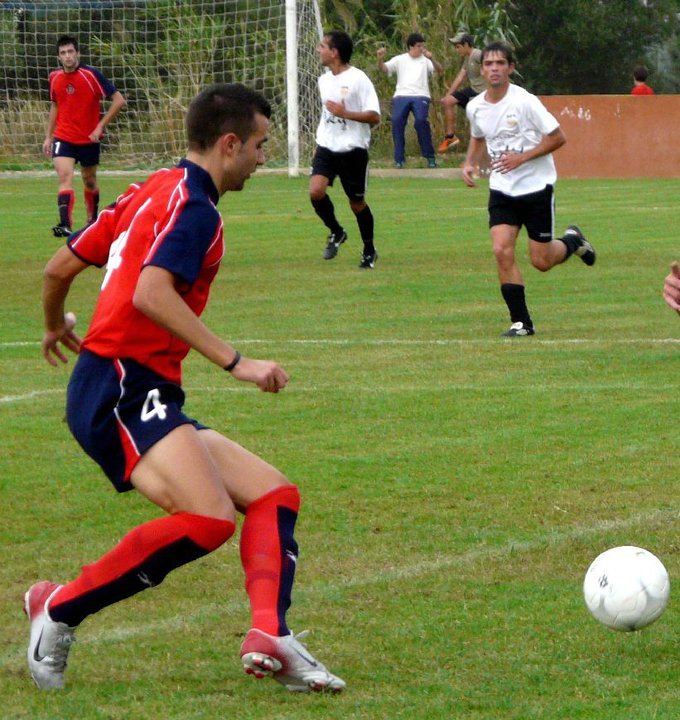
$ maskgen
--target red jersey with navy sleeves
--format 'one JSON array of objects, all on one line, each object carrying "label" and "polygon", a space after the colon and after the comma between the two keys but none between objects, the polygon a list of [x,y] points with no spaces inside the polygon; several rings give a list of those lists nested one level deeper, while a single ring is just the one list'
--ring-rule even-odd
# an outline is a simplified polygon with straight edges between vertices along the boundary
[{"label": "red jersey with navy sleeves", "polygon": [[223,223],[216,206],[219,196],[211,177],[204,169],[185,159],[175,168],[158,170],[141,185],[134,184],[110,206],[101,212],[96,222],[70,237],[68,244],[73,253],[88,264],[107,268],[90,326],[81,346],[100,356],[110,358],[131,358],[173,382],[181,384],[181,363],[191,347],[159,326],[133,306],[133,298],[140,274],[147,264],[164,268],[174,275],[176,289],[194,313],[199,317],[208,301],[210,286],[218,270],[224,252]]},{"label": "red jersey with navy sleeves", "polygon": [[57,105],[57,118],[54,134],[57,139],[78,145],[93,143],[89,137],[99,122],[101,113],[101,100],[112,96],[118,89],[97,69],[81,64],[72,72],[68,73],[61,69],[53,71],[49,77],[49,86],[50,100]]}]

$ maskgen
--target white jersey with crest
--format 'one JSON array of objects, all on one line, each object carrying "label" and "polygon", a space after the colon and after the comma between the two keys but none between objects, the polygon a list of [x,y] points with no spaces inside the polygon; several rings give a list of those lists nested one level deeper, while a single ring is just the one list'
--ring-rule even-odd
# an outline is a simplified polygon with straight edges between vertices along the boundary
[{"label": "white jersey with crest", "polygon": [[[532,149],[540,143],[543,137],[559,128],[559,122],[545,107],[538,98],[519,86],[510,84],[504,98],[496,103],[487,102],[485,91],[469,101],[466,111],[470,124],[472,138],[485,139],[492,167],[496,159],[506,152],[521,152]],[[552,153],[531,160],[506,173],[501,173],[492,169],[489,181],[489,188],[511,196],[517,196],[540,191],[547,185],[556,183],[557,175]]]},{"label": "white jersey with crest", "polygon": [[379,100],[372,82],[365,73],[351,65],[347,70],[335,75],[329,70],[319,77],[318,84],[322,107],[321,116],[316,135],[317,144],[334,152],[346,152],[356,148],[368,149],[371,137],[371,126],[367,123],[359,122],[338,117],[329,112],[325,106],[326,101],[343,102],[348,110],[356,112],[372,111],[380,114]]}]

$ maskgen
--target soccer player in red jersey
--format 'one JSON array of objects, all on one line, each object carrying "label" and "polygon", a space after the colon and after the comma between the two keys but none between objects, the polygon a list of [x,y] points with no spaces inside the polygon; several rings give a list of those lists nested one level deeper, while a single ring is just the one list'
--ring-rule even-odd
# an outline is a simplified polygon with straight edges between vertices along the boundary
[{"label": "soccer player in red jersey", "polygon": [[[74,201],[73,178],[76,163],[80,162],[88,224],[95,220],[98,212],[99,194],[97,175],[100,153],[100,140],[106,127],[126,105],[126,100],[110,81],[97,69],[81,63],[77,39],[64,34],[57,41],[58,59],[62,67],[49,75],[49,88],[51,104],[43,147],[43,151],[47,157],[52,157],[58,180],[58,199],[59,223],[53,229],[54,236],[65,237],[71,233]],[[101,102],[106,97],[112,102],[105,114],[101,117]]]},{"label": "soccer player in red jersey", "polygon": [[[99,610],[161,583],[169,571],[216,550],[234,534],[236,510],[245,515],[240,540],[240,551],[253,622],[240,647],[244,670],[257,677],[272,676],[291,691],[341,691],[346,685],[308,652],[286,625],[298,553],[294,532],[300,501],[299,490],[274,467],[216,431],[184,414],[180,363],[192,347],[238,380],[253,383],[265,392],[277,393],[288,385],[288,373],[275,362],[245,357],[216,335],[200,319],[223,254],[223,223],[216,206],[224,192],[241,190],[252,173],[263,163],[271,109],[265,98],[239,84],[217,84],[206,89],[191,102],[186,119],[189,151],[176,168],[157,170],[145,183],[132,185],[114,204],[103,210],[96,222],[73,234],[49,262],[44,272],[43,303],[46,329],[42,343],[43,356],[52,365],[67,361],[61,345],[79,354],[68,386],[66,415],[70,429],[84,450],[99,464],[119,493],[134,489],[168,514],[131,530],[120,543],[64,585],[41,580],[25,594],[25,610],[31,622],[27,664],[39,688],[63,688],[67,657],[76,626]],[[107,266],[92,321],[83,341],[74,332],[75,318],[63,310],[70,286],[78,274],[90,266]]]}]

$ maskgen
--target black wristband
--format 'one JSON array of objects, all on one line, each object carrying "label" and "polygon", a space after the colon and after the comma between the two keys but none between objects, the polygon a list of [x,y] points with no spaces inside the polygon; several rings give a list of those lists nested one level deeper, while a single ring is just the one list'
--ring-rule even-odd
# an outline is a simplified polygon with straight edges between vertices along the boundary
[{"label": "black wristband", "polygon": [[242,356],[240,352],[236,349],[235,355],[232,361],[227,365],[224,368],[225,371],[230,372],[235,368],[240,361]]}]

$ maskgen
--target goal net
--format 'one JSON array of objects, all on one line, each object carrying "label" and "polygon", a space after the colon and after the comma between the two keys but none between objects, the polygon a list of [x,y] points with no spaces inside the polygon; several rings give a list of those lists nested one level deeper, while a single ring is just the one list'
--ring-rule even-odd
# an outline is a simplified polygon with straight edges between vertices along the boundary
[{"label": "goal net", "polygon": [[113,82],[129,103],[109,127],[102,142],[103,162],[107,168],[139,168],[174,162],[185,153],[184,115],[191,99],[204,87],[215,82],[240,82],[263,93],[272,104],[273,114],[267,152],[269,165],[287,167],[293,176],[310,159],[319,110],[316,80],[321,71],[315,49],[322,32],[317,0],[47,0],[43,2],[2,2],[0,8],[0,169],[21,169],[45,165],[41,150],[49,109],[48,75],[58,67],[56,39],[66,33],[78,39],[82,63],[97,67]]}]

